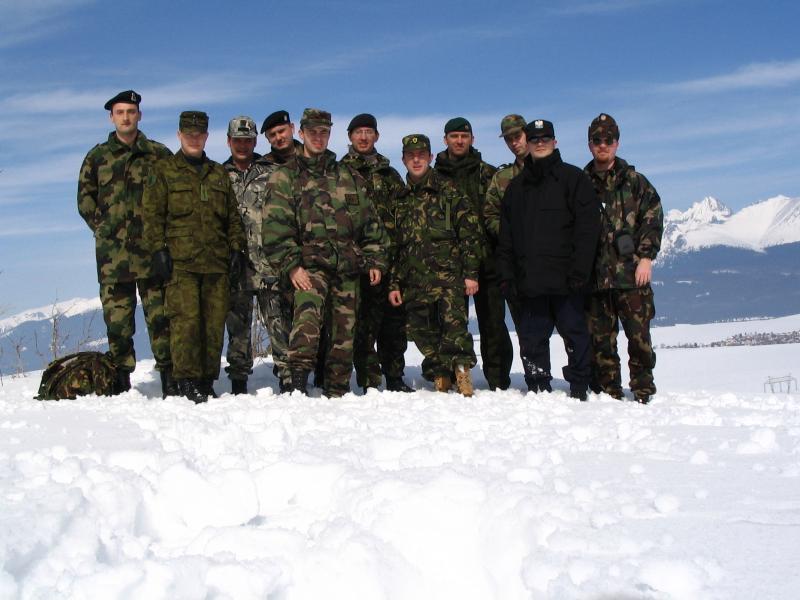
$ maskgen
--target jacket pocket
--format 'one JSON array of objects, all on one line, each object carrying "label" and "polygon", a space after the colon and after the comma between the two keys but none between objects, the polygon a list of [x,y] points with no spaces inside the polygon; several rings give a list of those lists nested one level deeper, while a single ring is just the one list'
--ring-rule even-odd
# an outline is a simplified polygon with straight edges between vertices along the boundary
[{"label": "jacket pocket", "polygon": [[191,228],[187,226],[180,227],[174,226],[168,226],[166,231],[167,243],[170,253],[173,259],[178,261],[192,258],[194,247]]},{"label": "jacket pocket", "polygon": [[186,216],[192,213],[194,209],[194,193],[191,184],[178,182],[170,187],[168,201],[168,211],[170,216],[177,217],[181,217]]}]

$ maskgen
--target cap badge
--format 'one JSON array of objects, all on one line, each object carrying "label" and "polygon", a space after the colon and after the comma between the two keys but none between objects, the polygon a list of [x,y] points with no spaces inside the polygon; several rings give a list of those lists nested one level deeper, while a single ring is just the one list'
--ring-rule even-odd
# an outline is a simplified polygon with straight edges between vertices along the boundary
[{"label": "cap badge", "polygon": [[543,121],[541,120],[536,120],[534,124],[535,128],[540,129],[544,128],[543,127]]}]

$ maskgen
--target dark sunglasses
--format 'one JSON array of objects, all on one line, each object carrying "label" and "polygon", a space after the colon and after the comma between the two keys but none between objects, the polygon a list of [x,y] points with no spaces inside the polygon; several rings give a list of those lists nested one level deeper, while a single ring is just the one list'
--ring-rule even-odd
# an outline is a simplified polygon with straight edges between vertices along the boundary
[{"label": "dark sunglasses", "polygon": [[591,141],[593,145],[598,146],[604,143],[608,146],[612,146],[615,142],[615,138],[611,137],[591,137]]},{"label": "dark sunglasses", "polygon": [[533,137],[528,139],[529,144],[530,143],[537,144],[541,143],[545,144],[551,142],[554,138],[551,136],[540,136],[538,137]]}]

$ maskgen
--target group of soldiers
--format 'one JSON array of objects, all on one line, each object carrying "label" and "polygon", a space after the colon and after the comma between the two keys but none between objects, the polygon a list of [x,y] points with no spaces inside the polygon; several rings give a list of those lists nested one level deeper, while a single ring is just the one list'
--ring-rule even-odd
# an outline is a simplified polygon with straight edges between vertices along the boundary
[{"label": "group of soldiers", "polygon": [[219,375],[225,328],[228,332],[227,372],[233,394],[244,394],[253,368],[252,327],[254,304],[268,333],[279,391],[307,393],[309,374],[328,397],[347,394],[354,366],[358,386],[404,392],[414,391],[404,380],[404,356],[409,338],[423,354],[422,375],[439,391],[473,395],[471,369],[478,363],[467,324],[469,297],[473,298],[479,329],[482,367],[489,389],[508,389],[514,352],[504,316],[507,303],[517,331],[527,387],[536,392],[551,391],[549,339],[555,326],[564,339],[569,362],[563,371],[573,397],[585,400],[589,389],[623,399],[616,339],[620,320],[629,341],[630,387],[635,399],[645,404],[655,392],[649,324],[655,312],[650,279],[664,224],[659,197],[647,179],[616,155],[620,130],[612,117],[603,113],[590,123],[588,141],[593,158],[583,170],[561,162],[552,122],[509,115],[501,120],[500,132],[515,160],[497,169],[481,159],[469,120],[456,116],[444,125],[444,149],[434,157],[429,137],[413,133],[401,139],[405,180],[375,148],[380,136],[376,117],[366,113],[355,116],[346,127],[351,146],[340,161],[328,147],[332,124],[330,112],[309,108],[303,112],[298,131],[284,109],[268,115],[260,128],[272,150],[262,156],[256,152],[259,129],[250,116],[233,117],[226,132],[231,157],[221,165],[205,156],[209,117],[202,111],[184,111],[179,118],[177,154],[139,131],[141,95],[128,89],[104,104],[115,130],[87,154],[80,171],[77,207],[95,236],[98,279],[111,357],[117,368],[118,390],[127,390],[136,364],[133,339],[137,290],[141,300],[163,396],[180,395],[198,403],[216,395],[213,384]]}]

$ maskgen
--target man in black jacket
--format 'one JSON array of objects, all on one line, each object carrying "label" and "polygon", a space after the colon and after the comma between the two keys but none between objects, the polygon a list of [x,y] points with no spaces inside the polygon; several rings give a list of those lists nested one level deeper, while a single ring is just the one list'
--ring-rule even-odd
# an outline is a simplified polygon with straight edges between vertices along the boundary
[{"label": "man in black jacket", "polygon": [[570,395],[585,401],[591,373],[590,361],[591,345],[584,312],[584,296],[588,289],[600,227],[599,205],[590,180],[582,170],[561,160],[552,122],[544,120],[533,120],[525,128],[529,151],[522,173],[512,181],[503,198],[499,241],[497,251],[497,265],[502,289],[507,298],[518,301],[521,309],[518,337],[528,390],[535,392],[551,391],[549,341],[554,325],[564,340],[569,363],[563,370],[564,377],[570,384]]}]

